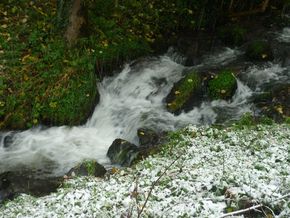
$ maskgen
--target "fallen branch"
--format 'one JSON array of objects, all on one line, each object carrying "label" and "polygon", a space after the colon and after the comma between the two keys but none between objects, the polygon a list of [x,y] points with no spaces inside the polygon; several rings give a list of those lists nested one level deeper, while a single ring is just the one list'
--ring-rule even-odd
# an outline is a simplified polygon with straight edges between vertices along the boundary
[{"label": "fallen branch", "polygon": [[[265,0],[261,5],[259,8],[247,11],[239,12],[234,13],[236,12],[234,12],[230,13],[230,17],[238,17],[251,15],[259,13],[264,13],[268,6],[269,2],[269,0]],[[229,6],[232,7],[232,6],[233,5]]]},{"label": "fallen branch", "polygon": [[[263,207],[267,207],[269,209],[268,207],[262,204],[260,204],[244,209],[240,210],[225,214],[219,217],[220,218],[222,218],[236,215],[251,211],[252,210],[253,210]],[[287,194],[279,198],[272,201],[270,202],[275,202],[280,201],[286,198],[290,197],[290,193]]]},{"label": "fallen branch", "polygon": [[173,164],[178,160],[179,160],[182,155],[179,155],[171,164],[166,167],[162,174],[158,177],[156,181],[153,182],[151,186],[148,194],[145,200],[145,202],[140,210],[139,212],[138,210],[138,214],[137,218],[140,218],[142,213],[144,209],[145,208],[150,196],[151,196],[152,192],[154,188],[158,183],[160,180],[166,173]]},{"label": "fallen branch", "polygon": [[260,205],[256,205],[245,209],[240,210],[225,214],[219,217],[220,218],[222,218],[236,215],[247,212],[253,210],[263,207],[263,204],[258,204]]}]

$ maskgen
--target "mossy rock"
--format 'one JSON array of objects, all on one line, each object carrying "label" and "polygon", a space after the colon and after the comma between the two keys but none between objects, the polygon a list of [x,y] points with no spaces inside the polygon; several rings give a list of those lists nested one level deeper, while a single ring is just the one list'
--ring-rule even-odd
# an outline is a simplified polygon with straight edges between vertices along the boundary
[{"label": "mossy rock", "polygon": [[125,140],[121,139],[115,139],[112,144],[109,148],[107,154],[112,164],[117,164],[123,166],[130,166],[133,162],[137,156],[139,152],[139,148],[135,145]]},{"label": "mossy rock", "polygon": [[274,59],[273,52],[271,47],[267,42],[263,41],[254,41],[250,43],[247,48],[246,53],[247,58],[252,61],[270,61]]},{"label": "mossy rock", "polygon": [[236,25],[228,25],[230,26],[221,27],[218,33],[219,36],[224,43],[225,45],[232,46],[239,46],[243,44],[246,40],[246,36],[247,30],[244,28],[240,26]]},{"label": "mossy rock", "polygon": [[280,85],[277,87],[272,87],[270,92],[263,93],[255,97],[254,102],[257,107],[260,108],[262,114],[266,116],[271,118],[277,122],[281,122],[290,116],[290,84],[282,84],[284,85]]},{"label": "mossy rock", "polygon": [[228,70],[224,70],[217,74],[214,78],[209,81],[208,82],[208,93],[210,98],[213,99],[222,99],[227,100],[231,98],[234,94],[237,88],[237,83],[236,79],[233,74],[233,72]]},{"label": "mossy rock", "polygon": [[94,160],[87,160],[83,162],[70,170],[67,174],[67,176],[90,176],[101,177],[105,175],[106,171],[106,170],[102,165],[98,163]]},{"label": "mossy rock", "polygon": [[137,130],[137,134],[139,141],[140,147],[147,148],[154,145],[158,144],[160,136],[153,130],[148,128],[140,128]]},{"label": "mossy rock", "polygon": [[202,82],[200,76],[197,72],[193,71],[189,73],[186,76],[176,83],[174,85],[168,96],[165,99],[167,110],[172,113],[177,114],[181,113],[182,110],[186,111],[190,109],[194,106],[198,106],[201,102],[202,92]]}]

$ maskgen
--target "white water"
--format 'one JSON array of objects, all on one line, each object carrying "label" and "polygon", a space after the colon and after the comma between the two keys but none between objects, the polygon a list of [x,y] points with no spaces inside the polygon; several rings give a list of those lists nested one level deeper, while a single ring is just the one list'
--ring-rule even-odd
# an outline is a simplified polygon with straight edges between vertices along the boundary
[{"label": "white water", "polygon": [[288,28],[284,28],[281,34],[279,34],[278,39],[280,42],[290,43],[290,27],[286,27]]},{"label": "white water", "polygon": [[[54,127],[46,129],[36,128],[21,132],[14,135],[12,144],[8,147],[4,148],[3,137],[0,146],[0,173],[6,171],[24,167],[40,169],[42,174],[46,171],[54,175],[61,175],[66,172],[77,163],[85,159],[97,159],[100,164],[110,164],[105,154],[115,138],[122,138],[138,144],[136,133],[139,127],[149,127],[158,131],[171,130],[190,124],[209,124],[239,118],[243,113],[253,111],[253,105],[247,102],[254,92],[238,79],[238,88],[232,100],[227,102],[222,100],[207,102],[203,102],[201,106],[195,108],[187,113],[182,113],[176,117],[165,110],[164,99],[171,89],[174,83],[180,79],[189,69],[180,64],[183,59],[171,50],[169,54],[161,57],[143,60],[131,65],[126,65],[121,73],[114,77],[105,79],[98,86],[101,98],[92,116],[84,126],[72,127]],[[255,67],[246,70],[248,81],[254,81],[255,85],[253,90],[257,90],[267,80],[280,80],[284,75],[284,69],[278,65],[270,64],[261,68]],[[230,49],[226,49],[220,53],[205,57],[203,64],[194,67],[198,69],[204,67],[214,67],[226,64],[236,59],[241,52]],[[262,80],[260,74],[265,75]]]}]

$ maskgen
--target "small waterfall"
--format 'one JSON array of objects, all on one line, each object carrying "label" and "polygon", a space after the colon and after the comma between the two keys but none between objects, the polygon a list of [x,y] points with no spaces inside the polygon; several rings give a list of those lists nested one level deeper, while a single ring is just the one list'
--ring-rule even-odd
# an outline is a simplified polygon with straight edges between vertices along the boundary
[{"label": "small waterfall", "polygon": [[[199,106],[186,113],[176,116],[166,111],[164,99],[176,82],[188,71],[192,69],[201,70],[223,66],[237,59],[242,52],[235,49],[226,48],[219,53],[204,57],[202,64],[188,68],[182,65],[184,59],[171,50],[165,56],[143,59],[130,65],[126,65],[122,71],[114,77],[106,78],[98,86],[100,94],[100,101],[91,117],[85,125],[73,127],[53,127],[45,129],[40,127],[16,133],[10,132],[0,134],[0,172],[22,168],[32,168],[43,174],[54,175],[62,175],[77,163],[88,158],[97,159],[100,164],[109,164],[106,154],[108,148],[114,139],[121,138],[137,143],[136,132],[139,127],[149,127],[158,131],[171,130],[190,124],[204,124],[219,123],[238,118],[245,112],[253,112],[253,105],[248,101],[254,93],[262,90],[265,84],[273,82],[288,82],[290,75],[287,69],[276,63],[268,63],[262,66],[253,66],[239,73],[238,90],[230,101],[219,100],[211,101],[205,101]],[[284,42],[289,42],[290,30],[286,27],[278,38]]]}]

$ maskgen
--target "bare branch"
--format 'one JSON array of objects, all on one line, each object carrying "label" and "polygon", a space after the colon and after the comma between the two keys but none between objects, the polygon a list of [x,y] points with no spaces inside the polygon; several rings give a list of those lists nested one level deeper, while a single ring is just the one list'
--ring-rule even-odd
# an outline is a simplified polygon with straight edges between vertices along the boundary
[{"label": "bare branch", "polygon": [[162,174],[158,177],[156,181],[153,182],[151,186],[148,194],[145,200],[145,202],[142,207],[140,211],[138,211],[138,215],[137,218],[140,218],[142,213],[144,210],[149,199],[149,198],[151,195],[154,188],[158,183],[163,176],[164,176],[171,166],[175,164],[176,161],[180,159],[181,155],[179,155],[171,164],[167,166]]}]

